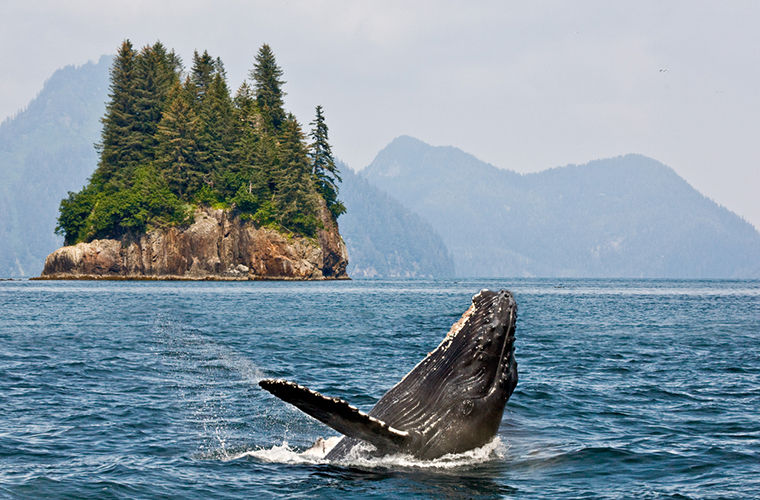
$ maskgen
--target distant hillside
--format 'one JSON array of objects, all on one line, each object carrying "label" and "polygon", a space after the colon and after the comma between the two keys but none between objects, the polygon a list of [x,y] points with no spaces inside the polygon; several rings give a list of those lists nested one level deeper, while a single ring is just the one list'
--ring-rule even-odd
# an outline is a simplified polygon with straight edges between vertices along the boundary
[{"label": "distant hillside", "polygon": [[573,165],[525,175],[493,167],[454,147],[433,147],[410,137],[400,137],[383,149],[363,173],[369,181],[388,192],[431,224],[442,237],[453,256],[458,275],[469,276],[650,277],[691,278],[760,277],[760,235],[749,223],[700,194],[671,169],[648,157],[632,155],[596,161],[580,166]]},{"label": "distant hillside", "polygon": [[347,208],[340,221],[341,231],[349,251],[349,258],[348,275],[355,278],[396,277],[445,277],[455,275],[453,262],[440,236],[426,222],[344,165],[340,168],[343,179],[340,196]]},{"label": "distant hillside", "polygon": [[100,128],[99,119],[103,112],[108,89],[108,70],[112,57],[103,56],[97,63],[89,63],[79,67],[69,66],[55,72],[45,84],[39,95],[21,112],[0,125],[0,213],[0,276],[21,276],[38,275],[42,269],[44,258],[61,244],[62,239],[54,234],[59,203],[68,191],[79,190],[95,168],[97,157],[93,144],[97,141]]}]

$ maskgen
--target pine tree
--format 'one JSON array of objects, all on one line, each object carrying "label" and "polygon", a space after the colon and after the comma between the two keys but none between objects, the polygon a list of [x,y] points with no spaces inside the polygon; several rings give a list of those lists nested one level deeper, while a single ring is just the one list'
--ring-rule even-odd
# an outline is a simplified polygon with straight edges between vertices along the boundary
[{"label": "pine tree", "polygon": [[125,186],[130,176],[130,172],[138,162],[139,156],[134,147],[133,129],[136,118],[135,74],[135,62],[136,54],[129,40],[125,40],[120,47],[110,72],[110,84],[109,101],[106,108],[106,114],[101,120],[103,127],[101,134],[101,141],[97,146],[100,153],[99,163],[91,181],[101,189],[110,186],[114,187]]},{"label": "pine tree", "polygon": [[283,72],[281,68],[277,66],[273,52],[268,44],[263,44],[255,59],[254,69],[250,73],[250,77],[255,81],[256,98],[259,109],[264,118],[266,125],[274,131],[279,131],[285,119],[285,115],[283,99],[285,92],[281,89],[285,81],[281,79]]},{"label": "pine tree", "polygon": [[168,66],[174,74],[175,74],[179,77],[183,71],[183,65],[181,57],[177,55],[173,49],[167,54],[166,59]]},{"label": "pine tree", "polygon": [[322,106],[317,105],[315,119],[309,124],[313,127],[310,136],[313,141],[310,146],[309,156],[311,161],[312,172],[316,179],[319,190],[335,220],[347,210],[338,197],[338,182],[342,181],[332,153],[328,135],[328,128],[325,122]]},{"label": "pine tree", "polygon": [[188,77],[184,85],[176,84],[170,93],[170,102],[158,126],[158,148],[156,158],[156,164],[173,192],[181,198],[193,195],[199,190],[203,183],[204,172],[198,160],[199,153],[198,138],[198,118],[193,107],[194,85]]},{"label": "pine tree", "polygon": [[223,197],[234,197],[241,187],[245,186],[245,190],[250,194],[254,191],[253,180],[253,171],[258,169],[259,165],[257,160],[259,145],[259,135],[256,128],[258,114],[255,105],[255,101],[250,88],[247,84],[243,82],[232,101],[232,114],[231,127],[233,131],[233,135],[229,153],[229,160],[226,167],[218,172],[215,180],[217,189]]},{"label": "pine tree", "polygon": [[200,102],[204,99],[213,79],[216,69],[216,64],[214,59],[205,50],[201,56],[197,51],[194,51],[193,60],[193,65],[190,72],[190,78],[195,90],[196,101]]},{"label": "pine tree", "polygon": [[199,142],[200,152],[199,161],[207,175],[205,180],[211,189],[218,175],[230,165],[237,131],[234,125],[233,106],[225,80],[220,73],[216,73],[213,78],[205,97],[199,108]]},{"label": "pine tree", "polygon": [[309,235],[313,234],[317,227],[317,195],[309,162],[303,133],[299,124],[293,115],[289,114],[285,119],[281,136],[279,165],[276,173],[278,180],[275,196],[275,205],[278,211],[280,223],[286,228]]},{"label": "pine tree", "polygon": [[231,156],[231,166],[236,172],[245,170],[255,162],[256,156],[255,151],[259,136],[256,127],[258,115],[255,103],[255,99],[249,86],[244,82],[239,88],[232,102],[233,108],[233,127],[235,131],[235,142],[232,149]]},{"label": "pine tree", "polygon": [[226,82],[227,78],[227,73],[224,65],[223,62],[220,57],[217,57],[214,62],[214,66],[215,74],[219,74]]},{"label": "pine tree", "polygon": [[179,77],[175,69],[175,62],[162,43],[158,42],[152,46],[146,46],[136,58],[135,95],[135,120],[133,126],[134,142],[134,152],[139,165],[147,165],[154,159],[157,142],[156,134],[158,125],[171,88],[178,82]]},{"label": "pine tree", "polygon": [[[238,89],[233,100],[233,104],[238,112],[238,120],[250,120],[255,110],[255,96],[251,88],[247,82],[243,82]],[[254,126],[252,122],[250,126]]]}]

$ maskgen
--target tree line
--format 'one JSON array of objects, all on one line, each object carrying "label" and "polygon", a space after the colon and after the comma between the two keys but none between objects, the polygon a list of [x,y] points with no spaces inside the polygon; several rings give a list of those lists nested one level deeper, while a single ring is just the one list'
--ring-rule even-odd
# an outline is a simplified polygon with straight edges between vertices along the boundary
[{"label": "tree line", "polygon": [[321,226],[319,212],[323,202],[334,219],[346,211],[338,197],[338,184],[341,179],[332,154],[322,106],[317,106],[308,139],[294,115],[283,110],[283,71],[277,64],[271,48],[265,44],[258,51],[248,81],[244,82],[233,96],[228,88],[225,69],[221,59],[195,51],[191,69],[185,73],[181,58],[158,42],[137,51],[127,39],[121,45],[111,68],[109,100],[102,124],[98,166],[86,186],[61,201],[56,232],[64,236],[65,244],[143,233],[152,228],[191,223],[194,207],[202,205],[231,209],[257,224],[312,237]]}]

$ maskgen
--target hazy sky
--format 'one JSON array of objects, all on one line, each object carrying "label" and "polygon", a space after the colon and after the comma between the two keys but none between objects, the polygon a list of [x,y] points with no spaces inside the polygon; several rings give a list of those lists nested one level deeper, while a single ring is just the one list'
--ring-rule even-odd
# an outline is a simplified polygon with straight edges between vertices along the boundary
[{"label": "hazy sky", "polygon": [[81,64],[115,50],[125,37],[139,47],[159,39],[190,62],[193,49],[205,49],[225,62],[232,88],[237,88],[249,70],[259,45],[269,42],[286,74],[286,105],[305,125],[311,120],[315,104],[323,104],[335,154],[357,170],[364,167],[392,138],[406,133],[435,145],[454,145],[499,167],[526,172],[634,152],[648,155],[672,167],[697,189],[760,227],[760,2],[632,1],[543,2],[361,1],[124,1],[0,0],[0,120],[13,114],[33,98],[53,71],[67,64]]}]

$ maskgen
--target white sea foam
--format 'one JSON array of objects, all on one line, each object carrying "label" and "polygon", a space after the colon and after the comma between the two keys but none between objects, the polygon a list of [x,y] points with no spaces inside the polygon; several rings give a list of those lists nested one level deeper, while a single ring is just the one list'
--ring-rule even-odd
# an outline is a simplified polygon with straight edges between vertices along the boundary
[{"label": "white sea foam", "polygon": [[369,445],[358,445],[345,457],[337,461],[328,461],[325,457],[340,438],[330,438],[326,441],[327,447],[315,446],[305,451],[299,451],[290,447],[287,441],[273,447],[246,451],[225,457],[224,460],[235,460],[245,458],[252,458],[269,463],[296,464],[326,464],[331,463],[337,465],[358,467],[371,469],[376,468],[411,469],[451,469],[470,466],[506,457],[507,448],[498,436],[484,446],[461,453],[450,454],[431,460],[424,460],[405,454],[395,454],[376,457],[371,456]]}]

